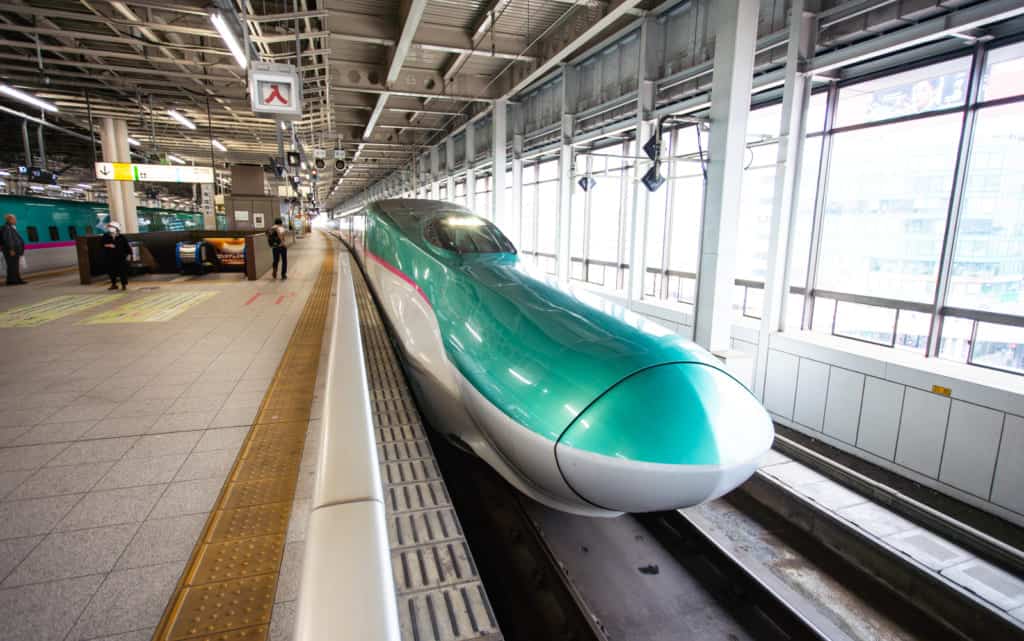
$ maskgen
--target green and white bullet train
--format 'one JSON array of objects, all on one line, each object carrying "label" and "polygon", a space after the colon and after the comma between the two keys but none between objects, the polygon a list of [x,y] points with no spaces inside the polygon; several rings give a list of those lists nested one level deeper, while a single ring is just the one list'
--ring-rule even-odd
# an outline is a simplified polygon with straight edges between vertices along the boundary
[{"label": "green and white bullet train", "polygon": [[587,292],[562,285],[521,261],[510,241],[494,225],[458,205],[430,200],[397,199],[374,202],[360,212],[333,220],[331,224],[359,260],[396,337],[418,400],[432,427],[488,463],[520,491],[553,508],[594,517],[663,510],[699,504],[729,492],[749,478],[774,439],[772,420],[756,398],[705,350],[670,331]]}]

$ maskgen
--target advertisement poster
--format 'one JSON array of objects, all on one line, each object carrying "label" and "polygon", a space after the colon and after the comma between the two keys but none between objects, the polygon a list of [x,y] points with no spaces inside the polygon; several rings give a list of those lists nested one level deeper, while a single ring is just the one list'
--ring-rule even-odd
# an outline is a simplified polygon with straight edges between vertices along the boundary
[{"label": "advertisement poster", "polygon": [[234,215],[236,221],[249,221],[249,210],[235,210]]},{"label": "advertisement poster", "polygon": [[253,224],[255,228],[261,228],[265,226],[264,213],[253,213]]},{"label": "advertisement poster", "polygon": [[221,238],[214,237],[202,239],[213,248],[222,267],[237,267],[244,270],[245,266],[245,238]]}]

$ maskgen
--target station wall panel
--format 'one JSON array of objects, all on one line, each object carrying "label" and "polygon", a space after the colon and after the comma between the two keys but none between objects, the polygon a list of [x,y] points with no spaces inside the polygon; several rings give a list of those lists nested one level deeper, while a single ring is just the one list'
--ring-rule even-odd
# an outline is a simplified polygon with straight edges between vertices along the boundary
[{"label": "station wall panel", "polygon": [[895,457],[896,443],[903,403],[903,386],[869,376],[865,382],[861,412],[858,430],[857,447],[890,461]]},{"label": "station wall panel", "polygon": [[792,417],[795,400],[796,386],[800,359],[796,356],[784,352],[772,351],[769,355],[767,363],[764,403],[766,408],[774,414],[788,418]]},{"label": "station wall panel", "polygon": [[994,503],[1024,515],[1024,446],[1024,417],[1007,414],[1004,423],[993,484],[991,498]]},{"label": "station wall panel", "polygon": [[798,422],[819,431],[822,431],[829,381],[829,365],[808,359],[800,359],[793,419]]},{"label": "station wall panel", "polygon": [[991,409],[956,400],[952,403],[939,477],[942,481],[962,490],[983,498],[989,497],[1004,418],[1004,414]]},{"label": "station wall panel", "polygon": [[856,443],[865,383],[865,375],[840,367],[831,367],[826,403],[823,431],[833,437],[852,445]]},{"label": "station wall panel", "polygon": [[944,439],[949,416],[950,402],[948,398],[914,388],[906,388],[903,411],[900,423],[896,455],[896,462],[930,477],[937,477],[944,443]]}]

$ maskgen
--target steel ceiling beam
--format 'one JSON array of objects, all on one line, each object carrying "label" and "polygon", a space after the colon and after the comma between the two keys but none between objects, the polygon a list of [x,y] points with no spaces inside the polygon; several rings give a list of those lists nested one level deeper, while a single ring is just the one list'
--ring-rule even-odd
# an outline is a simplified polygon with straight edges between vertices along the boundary
[{"label": "steel ceiling beam", "polygon": [[[458,54],[464,53],[481,56],[509,59],[533,60],[533,56],[519,56],[529,43],[525,38],[508,34],[494,33],[494,47],[475,51],[471,34],[459,28],[433,23],[421,23],[411,46],[420,49]],[[389,47],[394,47],[398,39],[397,29],[394,24],[383,18],[348,12],[331,10],[328,20],[328,29],[333,39]]]},{"label": "steel ceiling beam", "polygon": [[[428,0],[408,0],[404,3],[401,32],[391,52],[384,83],[386,88],[390,89],[397,81],[414,36],[418,28]],[[377,97],[377,101],[367,120],[362,136],[364,140],[369,139],[388,99],[388,92],[382,92]]]}]

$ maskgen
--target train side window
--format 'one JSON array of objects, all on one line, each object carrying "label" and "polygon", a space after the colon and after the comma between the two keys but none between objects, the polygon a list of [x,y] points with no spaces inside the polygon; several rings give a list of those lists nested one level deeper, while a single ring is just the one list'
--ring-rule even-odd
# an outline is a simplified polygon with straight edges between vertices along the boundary
[{"label": "train side window", "polygon": [[50,240],[52,241],[56,241],[60,240],[59,235],[59,228],[56,226],[49,226],[48,228]]},{"label": "train side window", "polygon": [[27,226],[27,233],[29,242],[38,242],[39,239],[38,230],[35,226]]},{"label": "train side window", "polygon": [[77,239],[78,234],[77,233],[77,229],[73,226],[68,226],[68,231],[69,237],[73,240]]}]

